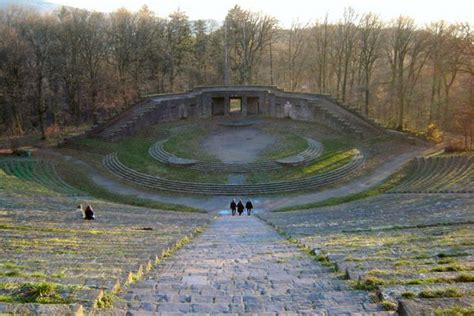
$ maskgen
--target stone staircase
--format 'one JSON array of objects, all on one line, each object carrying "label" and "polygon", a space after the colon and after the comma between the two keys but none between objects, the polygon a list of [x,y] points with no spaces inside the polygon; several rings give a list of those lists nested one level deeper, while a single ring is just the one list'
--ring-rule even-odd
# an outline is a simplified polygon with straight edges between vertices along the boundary
[{"label": "stone staircase", "polygon": [[170,258],[164,261],[160,268],[145,280],[134,285],[121,296],[126,302],[118,304],[127,315],[151,315],[171,313],[219,314],[223,313],[265,315],[357,315],[390,315],[394,313],[384,311],[381,305],[372,303],[366,291],[352,291],[343,280],[338,279],[330,269],[315,261],[295,245],[288,242],[268,226],[252,216],[221,216],[205,232]]},{"label": "stone staircase", "polygon": [[121,116],[119,120],[109,126],[104,130],[96,136],[100,139],[114,141],[120,139],[124,135],[131,135],[140,129],[139,124],[141,120],[155,110],[156,104],[152,102],[147,102],[133,107],[128,111]]},{"label": "stone staircase", "polygon": [[354,135],[359,138],[364,138],[364,131],[360,128],[357,127],[351,123],[346,119],[332,112],[328,109],[321,106],[319,102],[316,101],[308,102],[313,106],[316,112],[321,115],[323,119],[329,126],[334,128],[339,129],[351,135]]},{"label": "stone staircase", "polygon": [[166,151],[163,146],[167,140],[161,140],[152,145],[149,149],[149,154],[155,159],[162,163],[180,166],[186,166],[191,169],[203,172],[236,173],[244,173],[268,171],[276,170],[281,168],[285,165],[303,165],[308,164],[316,160],[322,154],[323,148],[322,144],[312,139],[306,138],[309,147],[302,152],[294,156],[287,157],[276,161],[267,161],[248,163],[229,163],[205,161],[200,161],[192,159],[187,159],[176,156]]},{"label": "stone staircase", "polygon": [[255,184],[222,184],[200,183],[170,180],[142,173],[132,169],[126,166],[120,162],[116,153],[109,154],[103,158],[103,166],[113,174],[125,180],[139,185],[158,190],[196,194],[223,195],[253,195],[270,194],[295,191],[307,190],[309,189],[314,190],[346,180],[364,165],[365,157],[358,151],[351,160],[346,164],[333,170],[309,177],[289,181]]}]

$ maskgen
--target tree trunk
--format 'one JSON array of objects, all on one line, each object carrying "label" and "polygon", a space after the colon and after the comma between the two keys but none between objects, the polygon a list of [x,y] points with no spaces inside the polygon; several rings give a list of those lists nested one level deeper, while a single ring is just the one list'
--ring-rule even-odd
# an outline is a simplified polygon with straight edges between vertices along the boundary
[{"label": "tree trunk", "polygon": [[39,121],[40,128],[41,134],[41,139],[43,140],[47,139],[46,138],[43,115],[45,111],[43,105],[43,96],[42,85],[43,77],[44,76],[40,75],[38,77],[37,84],[38,98],[36,104],[36,109]]}]

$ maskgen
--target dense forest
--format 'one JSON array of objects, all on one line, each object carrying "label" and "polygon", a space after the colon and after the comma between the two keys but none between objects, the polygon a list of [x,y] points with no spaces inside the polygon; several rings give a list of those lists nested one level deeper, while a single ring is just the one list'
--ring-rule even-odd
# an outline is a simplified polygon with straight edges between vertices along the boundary
[{"label": "dense forest", "polygon": [[462,136],[466,144],[471,147],[474,130],[474,36],[469,23],[450,24],[442,21],[419,27],[412,18],[402,16],[392,21],[383,21],[372,13],[359,14],[348,7],[337,22],[329,22],[327,18],[311,24],[294,23],[290,28],[281,28],[275,18],[264,14],[251,12],[236,6],[229,10],[223,23],[206,20],[190,21],[184,12],[178,10],[167,17],[160,17],[146,7],[136,12],[120,9],[110,14],[67,8],[44,14],[14,7],[0,11],[0,133],[4,135],[20,135],[36,133],[46,137],[50,131],[70,126],[94,124],[130,106],[141,97],[151,94],[182,91],[200,85],[244,84],[275,85],[286,90],[330,94],[335,96],[344,104],[390,128],[421,133],[431,133],[435,130]]}]

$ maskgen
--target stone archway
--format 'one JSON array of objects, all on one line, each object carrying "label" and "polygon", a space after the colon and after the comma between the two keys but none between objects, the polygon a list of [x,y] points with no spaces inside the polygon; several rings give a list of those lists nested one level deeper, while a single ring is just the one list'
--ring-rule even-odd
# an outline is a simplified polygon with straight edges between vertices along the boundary
[{"label": "stone archway", "polygon": [[243,110],[242,103],[242,98],[240,97],[230,97],[229,102],[229,114],[232,115],[240,115],[243,113],[242,108]]}]

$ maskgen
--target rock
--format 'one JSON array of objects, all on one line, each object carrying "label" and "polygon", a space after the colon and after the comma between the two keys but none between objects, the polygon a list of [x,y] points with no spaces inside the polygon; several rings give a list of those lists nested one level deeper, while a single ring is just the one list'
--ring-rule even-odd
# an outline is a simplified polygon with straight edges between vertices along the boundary
[{"label": "rock", "polygon": [[400,316],[404,316],[433,315],[433,310],[440,308],[448,308],[454,306],[466,307],[470,307],[474,306],[474,297],[464,297],[462,298],[447,298],[425,299],[403,299],[399,301],[398,310]]}]

